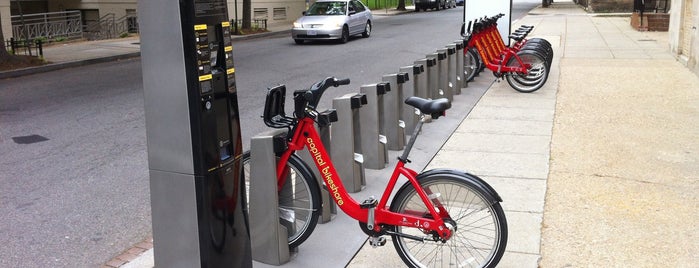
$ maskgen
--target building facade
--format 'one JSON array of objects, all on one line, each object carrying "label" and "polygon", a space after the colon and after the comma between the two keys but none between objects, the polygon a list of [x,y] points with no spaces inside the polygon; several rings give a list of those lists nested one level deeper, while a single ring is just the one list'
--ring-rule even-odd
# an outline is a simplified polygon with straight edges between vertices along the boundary
[{"label": "building facade", "polygon": [[670,12],[669,39],[670,49],[680,62],[686,65],[690,70],[699,76],[699,0],[673,0]]}]

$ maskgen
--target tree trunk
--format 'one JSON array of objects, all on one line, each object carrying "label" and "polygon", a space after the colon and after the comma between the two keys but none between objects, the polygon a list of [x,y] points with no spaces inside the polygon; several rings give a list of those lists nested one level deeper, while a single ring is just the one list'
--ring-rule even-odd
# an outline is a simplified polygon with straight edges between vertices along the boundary
[{"label": "tree trunk", "polygon": [[0,60],[6,61],[9,57],[10,59],[10,55],[7,51],[5,44],[5,40],[4,35],[2,31],[2,20],[0,16]]},{"label": "tree trunk", "polygon": [[398,3],[398,5],[396,9],[399,10],[406,10],[406,7],[405,0],[399,0]]},{"label": "tree trunk", "polygon": [[252,28],[251,25],[252,18],[251,17],[252,9],[251,4],[251,0],[243,0],[243,13],[242,24],[241,28],[244,29],[248,29]]}]

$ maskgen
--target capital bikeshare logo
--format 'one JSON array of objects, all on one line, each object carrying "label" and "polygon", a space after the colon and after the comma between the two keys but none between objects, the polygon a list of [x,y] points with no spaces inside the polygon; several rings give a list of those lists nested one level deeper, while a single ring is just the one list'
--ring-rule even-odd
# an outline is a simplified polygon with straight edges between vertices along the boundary
[{"label": "capital bikeshare logo", "polygon": [[328,187],[331,191],[334,198],[339,206],[342,206],[344,203],[343,199],[339,192],[339,188],[335,183],[332,175],[330,171],[330,166],[327,165],[327,163],[316,146],[312,138],[307,138],[307,143],[309,147],[309,150],[313,157],[317,165],[321,171],[325,181],[326,181]]}]

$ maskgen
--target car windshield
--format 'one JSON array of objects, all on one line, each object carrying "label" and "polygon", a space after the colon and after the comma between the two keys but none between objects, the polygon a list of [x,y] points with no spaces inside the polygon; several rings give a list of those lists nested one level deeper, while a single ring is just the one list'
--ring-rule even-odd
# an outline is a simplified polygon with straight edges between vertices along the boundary
[{"label": "car windshield", "polygon": [[343,1],[339,1],[337,2],[317,2],[312,5],[306,13],[306,15],[310,16],[319,15],[346,15],[346,7],[347,3]]}]

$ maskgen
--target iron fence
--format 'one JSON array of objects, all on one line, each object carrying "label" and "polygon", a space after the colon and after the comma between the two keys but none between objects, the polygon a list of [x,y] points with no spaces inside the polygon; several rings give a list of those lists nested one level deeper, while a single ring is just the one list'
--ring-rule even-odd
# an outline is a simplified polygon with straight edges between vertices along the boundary
[{"label": "iron fence", "polygon": [[5,40],[5,45],[11,54],[15,55],[19,55],[36,56],[43,59],[43,43],[41,39],[29,40],[24,39],[20,40],[16,40],[13,38],[8,39],[10,40]]},{"label": "iron fence", "polygon": [[11,16],[12,29],[14,37],[20,40],[33,40],[41,37],[49,39],[74,39],[82,37],[82,17],[80,11],[68,11],[64,12],[57,12],[34,14]]},{"label": "iron fence", "polygon": [[[251,28],[254,29],[261,29],[266,31],[267,29],[267,19],[253,19],[251,22]],[[243,20],[241,19],[237,20],[233,19],[232,21],[231,19],[231,26],[232,34],[236,35],[240,34],[239,28],[240,29],[242,29]]]},{"label": "iron fence", "polygon": [[634,5],[633,7],[635,11],[642,13],[646,12],[659,13],[668,13],[670,6],[669,0],[634,0]]}]

